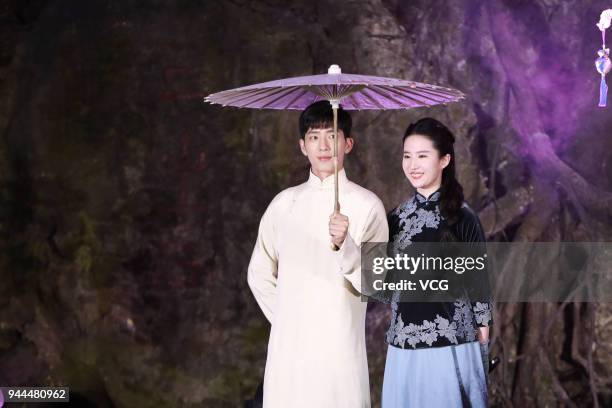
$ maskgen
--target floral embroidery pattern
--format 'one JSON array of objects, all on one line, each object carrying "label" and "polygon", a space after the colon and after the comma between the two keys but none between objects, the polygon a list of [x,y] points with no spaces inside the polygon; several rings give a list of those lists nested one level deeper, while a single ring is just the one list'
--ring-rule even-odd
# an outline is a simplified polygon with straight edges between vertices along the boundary
[{"label": "floral embroidery pattern", "polygon": [[387,334],[387,342],[404,348],[407,342],[412,348],[416,348],[416,345],[422,342],[430,346],[437,341],[439,337],[443,337],[453,344],[459,344],[459,339],[467,341],[476,341],[476,329],[473,323],[475,319],[469,304],[463,300],[459,300],[454,303],[455,311],[452,322],[437,314],[433,322],[426,320],[420,325],[412,323],[406,325],[397,311],[398,305],[398,297],[394,296],[392,303],[392,322]]},{"label": "floral embroidery pattern", "polygon": [[473,312],[474,312],[477,324],[485,326],[489,325],[491,321],[491,308],[490,303],[486,303],[476,302],[476,304],[473,308]]},{"label": "floral embroidery pattern", "polygon": [[399,220],[400,231],[393,237],[392,247],[394,251],[404,250],[412,242],[411,238],[417,234],[422,232],[424,227],[431,228],[437,228],[442,218],[437,204],[433,210],[428,210],[425,208],[418,208],[417,202],[421,203],[437,199],[439,192],[435,192],[429,200],[426,200],[419,195],[412,199],[409,199],[392,213],[398,216]]},{"label": "floral embroidery pattern", "polygon": [[476,330],[473,323],[474,321],[474,316],[468,303],[462,300],[460,300],[454,303],[455,309],[453,320],[458,323],[457,332],[457,336],[461,337],[467,341],[474,341],[476,338]]},{"label": "floral embroidery pattern", "polygon": [[[477,325],[488,325],[491,321],[491,307],[489,303],[476,302],[474,306],[466,299],[461,299],[454,302],[454,313],[451,321],[437,314],[433,321],[423,320],[421,324],[410,323],[405,324],[398,310],[400,291],[393,293],[391,300],[392,315],[391,322],[386,338],[388,343],[404,348],[408,345],[414,348],[420,343],[424,343],[430,346],[443,337],[453,344],[457,344],[461,341],[476,341]],[[397,208],[393,213],[399,220],[400,230],[392,237],[391,248],[395,254],[407,248],[412,242],[412,238],[423,231],[423,228],[437,228],[443,218],[440,213],[438,204],[428,209],[428,205],[439,198],[439,192],[435,192],[428,201],[422,196],[418,194]]]}]

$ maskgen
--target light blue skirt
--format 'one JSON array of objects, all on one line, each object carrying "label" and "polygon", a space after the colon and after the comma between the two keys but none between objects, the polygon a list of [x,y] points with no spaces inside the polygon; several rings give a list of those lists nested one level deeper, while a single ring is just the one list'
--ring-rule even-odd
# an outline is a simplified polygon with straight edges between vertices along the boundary
[{"label": "light blue skirt", "polygon": [[[410,349],[403,349],[388,345],[382,395],[382,408],[391,408],[424,407],[431,408],[438,407],[442,408],[463,407],[460,382],[464,391],[464,400],[468,400],[472,408],[487,407],[487,391],[486,380],[480,344],[476,341],[459,345],[434,348]],[[451,351],[454,346],[456,354],[456,361]],[[459,380],[456,367],[458,367],[460,375]]]}]

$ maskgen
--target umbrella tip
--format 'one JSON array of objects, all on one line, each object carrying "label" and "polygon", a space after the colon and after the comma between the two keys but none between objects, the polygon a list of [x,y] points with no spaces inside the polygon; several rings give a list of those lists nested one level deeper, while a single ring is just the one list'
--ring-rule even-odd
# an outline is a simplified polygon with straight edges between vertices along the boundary
[{"label": "umbrella tip", "polygon": [[328,74],[334,75],[341,74],[341,68],[336,64],[332,64],[328,69]]}]

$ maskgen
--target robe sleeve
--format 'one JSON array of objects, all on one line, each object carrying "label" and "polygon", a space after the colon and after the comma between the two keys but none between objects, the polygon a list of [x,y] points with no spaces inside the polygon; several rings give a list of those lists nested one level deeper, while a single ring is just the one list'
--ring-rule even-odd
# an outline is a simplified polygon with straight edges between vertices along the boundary
[{"label": "robe sleeve", "polygon": [[381,201],[377,199],[375,203],[371,208],[368,214],[363,230],[356,233],[356,237],[352,237],[350,233],[347,236],[341,247],[336,253],[340,272],[352,285],[358,292],[366,295],[370,295],[362,292],[361,259],[361,250],[363,243],[370,242],[375,242],[386,243],[388,240],[388,228],[387,219],[383,205]]},{"label": "robe sleeve", "polygon": [[[492,325],[493,321],[492,316],[492,305],[487,267],[471,275],[466,283],[473,313],[478,327],[486,327]],[[468,209],[458,229],[458,234],[462,242],[474,243],[474,254],[482,255],[486,254],[486,243],[484,231],[477,215]]]},{"label": "robe sleeve", "polygon": [[255,245],[248,268],[248,274],[247,278],[249,286],[257,302],[262,310],[268,321],[272,322],[277,293],[277,279],[278,255],[275,237],[275,225],[276,217],[275,210],[278,196],[267,208],[260,222],[257,239]]}]

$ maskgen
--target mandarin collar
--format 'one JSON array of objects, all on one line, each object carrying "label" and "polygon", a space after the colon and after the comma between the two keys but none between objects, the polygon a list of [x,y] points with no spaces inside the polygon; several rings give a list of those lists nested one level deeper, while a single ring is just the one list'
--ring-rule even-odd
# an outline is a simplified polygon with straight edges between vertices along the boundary
[{"label": "mandarin collar", "polygon": [[[312,168],[309,172],[309,177],[307,183],[309,185],[316,188],[327,189],[332,189],[334,186],[334,173],[322,180],[312,172]],[[348,181],[344,168],[338,171],[338,179],[339,185],[342,185]]]},{"label": "mandarin collar", "polygon": [[428,204],[438,204],[440,200],[441,190],[441,188],[439,188],[435,191],[427,198],[423,195],[417,191],[415,195],[415,199],[417,204],[421,206]]}]

